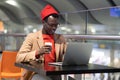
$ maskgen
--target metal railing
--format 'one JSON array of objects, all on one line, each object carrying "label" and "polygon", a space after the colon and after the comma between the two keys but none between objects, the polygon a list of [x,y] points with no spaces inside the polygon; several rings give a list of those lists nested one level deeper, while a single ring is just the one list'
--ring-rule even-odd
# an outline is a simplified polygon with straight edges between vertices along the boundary
[{"label": "metal railing", "polygon": [[[66,34],[68,35],[64,34],[66,35],[62,34],[67,38],[72,39],[72,38],[77,39],[86,39],[99,40],[120,40],[120,36],[118,35],[72,35]],[[7,36],[18,37],[25,37],[26,35],[27,34],[18,33],[8,34],[0,33],[0,36],[9,37]]]}]

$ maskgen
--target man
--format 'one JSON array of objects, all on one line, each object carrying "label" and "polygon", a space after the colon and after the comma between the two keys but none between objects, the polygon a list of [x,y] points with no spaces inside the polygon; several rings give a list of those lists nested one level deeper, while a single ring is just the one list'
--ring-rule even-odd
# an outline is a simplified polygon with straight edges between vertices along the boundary
[{"label": "man", "polygon": [[[63,54],[65,53],[66,47],[66,42],[64,38],[61,34],[56,34],[55,32],[59,24],[58,20],[59,16],[59,14],[52,6],[48,5],[46,5],[43,9],[40,14],[42,19],[43,27],[42,29],[37,32],[33,33],[31,33],[27,36],[20,49],[17,55],[16,62],[29,62],[29,61],[38,59],[43,61],[45,63],[53,62],[62,61]],[[25,70],[23,73],[22,80],[31,80],[30,78],[31,78],[33,74],[33,76],[32,80],[49,80],[49,79],[52,80],[56,80],[56,78],[57,77],[47,77],[36,74],[33,73],[33,72]],[[48,43],[53,44],[51,46],[45,45],[45,43]],[[36,79],[37,76],[40,79]],[[57,79],[58,80],[58,77]]]}]

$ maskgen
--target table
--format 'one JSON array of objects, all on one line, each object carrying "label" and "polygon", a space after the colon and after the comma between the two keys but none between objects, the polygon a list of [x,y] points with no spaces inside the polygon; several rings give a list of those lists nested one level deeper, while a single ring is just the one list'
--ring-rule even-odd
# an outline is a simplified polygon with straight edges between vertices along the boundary
[{"label": "table", "polygon": [[95,64],[91,64],[78,66],[57,66],[45,64],[34,61],[33,61],[29,63],[15,63],[15,66],[23,68],[28,70],[33,71],[40,74],[45,75],[58,75],[73,74],[79,74],[94,73],[109,73],[120,72],[120,68],[118,68],[107,66],[99,65]]}]

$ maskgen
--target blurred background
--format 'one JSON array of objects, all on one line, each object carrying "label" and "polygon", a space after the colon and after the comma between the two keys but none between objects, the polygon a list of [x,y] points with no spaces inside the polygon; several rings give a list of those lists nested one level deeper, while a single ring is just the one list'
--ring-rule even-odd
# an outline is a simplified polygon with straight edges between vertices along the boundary
[{"label": "blurred background", "polygon": [[[45,5],[49,4],[53,6],[59,13],[60,11],[60,25],[59,29],[57,29],[56,33],[58,33],[63,34],[66,38],[68,42],[70,41],[85,42],[89,42],[94,44],[94,48],[91,56],[90,63],[94,63],[98,64],[107,65],[118,67],[120,67],[120,17],[120,1],[118,0],[0,0],[0,49],[1,51],[6,50],[12,50],[18,51],[27,34],[33,32],[35,32],[42,28],[42,24],[40,16],[40,12]],[[91,78],[92,80],[98,80],[100,79],[92,79],[91,75],[86,75]],[[120,80],[119,77],[119,73],[115,79]],[[104,80],[107,80],[108,76],[108,74],[107,73],[107,78]],[[113,77],[117,75],[112,75]]]}]

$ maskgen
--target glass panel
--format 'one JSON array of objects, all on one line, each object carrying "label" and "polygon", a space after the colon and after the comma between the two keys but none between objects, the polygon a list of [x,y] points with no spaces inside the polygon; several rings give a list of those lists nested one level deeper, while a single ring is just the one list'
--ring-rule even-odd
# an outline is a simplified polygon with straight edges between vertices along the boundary
[{"label": "glass panel", "polygon": [[60,25],[59,31],[63,34],[87,34],[85,33],[86,21],[86,12],[80,12],[76,13],[72,13],[66,14],[62,14],[62,16],[65,20],[65,24]]},{"label": "glass panel", "polygon": [[[120,27],[119,21],[120,23],[120,19],[119,16],[115,16],[115,14],[112,14],[111,13],[111,9],[112,9],[114,8],[110,8],[106,9],[97,10],[89,11],[88,14],[88,21],[87,30],[88,34],[97,34],[101,35],[99,34],[108,35],[119,35],[120,30],[119,25]],[[120,11],[118,11],[118,14],[120,14]],[[113,12],[112,10],[112,13],[114,12],[115,13],[115,9]]]}]

